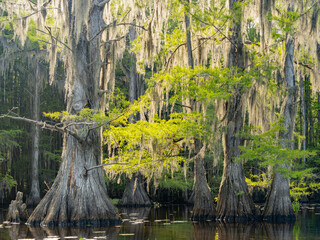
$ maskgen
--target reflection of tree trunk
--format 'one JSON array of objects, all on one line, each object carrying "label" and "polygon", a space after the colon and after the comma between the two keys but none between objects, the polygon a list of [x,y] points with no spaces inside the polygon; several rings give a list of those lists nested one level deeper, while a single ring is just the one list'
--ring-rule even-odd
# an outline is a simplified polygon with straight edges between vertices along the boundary
[{"label": "reflection of tree trunk", "polygon": [[147,219],[148,219],[151,209],[152,208],[145,207],[147,208],[120,208],[119,211],[123,218],[127,220],[122,225],[123,230],[124,229],[125,233],[130,233],[135,235],[129,238],[131,239],[139,240],[142,239],[148,239],[150,238],[150,234],[145,227],[144,223],[143,222]]},{"label": "reflection of tree trunk", "polygon": [[[61,166],[57,176],[51,188],[28,219],[28,223],[32,225],[55,225],[64,226],[69,225],[84,226],[88,225],[97,226],[116,224],[120,222],[120,218],[117,214],[115,208],[107,195],[104,176],[101,168],[94,169],[85,174],[85,169],[102,164],[101,163],[102,152],[101,129],[97,129],[89,130],[89,126],[80,124],[72,125],[75,120],[69,119],[64,125],[70,125],[69,130],[76,134],[66,134],[65,132]],[[95,111],[101,110],[103,114],[105,110],[99,91],[105,72],[100,66],[103,66],[100,51],[101,44],[100,37],[95,36],[105,24],[103,20],[103,7],[98,5],[106,1],[100,0],[96,0],[88,3],[88,9],[82,9],[81,1],[64,1],[67,5],[63,12],[65,16],[70,22],[66,24],[70,27],[69,32],[69,43],[72,49],[68,57],[68,74],[69,78],[67,82],[67,111],[71,114],[77,114],[84,108],[89,108]],[[87,10],[91,12],[85,22],[81,25],[82,30],[77,33],[77,28],[75,23],[73,22],[80,13]],[[72,3],[76,5],[67,6]]]},{"label": "reflection of tree trunk", "polygon": [[[217,214],[213,202],[210,189],[207,182],[203,161],[205,153],[205,146],[203,146],[196,156],[194,161],[195,163],[195,167],[196,181],[194,191],[195,189],[195,199],[192,216],[191,217],[192,220],[197,221],[215,220]],[[196,141],[196,144],[200,144],[200,141]]]},{"label": "reflection of tree trunk", "polygon": [[251,223],[244,224],[242,223],[219,223],[218,225],[217,223],[218,233],[218,239],[235,240],[244,240],[251,239],[251,229],[253,228],[253,224]]},{"label": "reflection of tree trunk", "polygon": [[[280,139],[285,139],[281,147],[284,148],[293,149],[293,133],[295,126],[295,121],[297,110],[296,104],[297,94],[297,88],[295,85],[295,81],[293,60],[294,50],[294,44],[293,39],[289,38],[286,44],[285,76],[286,86],[288,93],[282,107],[281,112],[284,117],[283,124],[284,130],[280,134]],[[264,212],[264,219],[271,221],[295,221],[295,216],[290,197],[290,192],[289,179],[283,176],[283,174],[281,173],[274,172],[271,187],[267,199]],[[282,163],[281,167],[289,167],[283,164]]]},{"label": "reflection of tree trunk", "polygon": [[[40,131],[40,127],[37,125],[33,125],[32,128],[32,148],[31,171],[31,190],[29,195],[26,201],[27,206],[30,207],[34,207],[40,202],[40,198],[39,175],[39,145]],[[40,85],[39,68],[39,64],[38,62],[36,67],[35,82],[34,87],[33,104],[32,119],[39,121],[40,119],[40,96],[39,91]]]},{"label": "reflection of tree trunk", "polygon": [[266,231],[266,236],[267,234],[268,239],[286,240],[290,240],[293,239],[293,231],[294,225],[293,223],[279,224],[280,223],[276,224],[265,223],[263,224]]},{"label": "reflection of tree trunk", "polygon": [[213,222],[203,222],[201,223],[195,223],[193,224],[194,228],[194,239],[197,240],[210,240],[215,239],[217,230],[217,223]]},{"label": "reflection of tree trunk", "polygon": [[[243,172],[242,164],[236,161],[240,154],[239,146],[242,144],[239,134],[242,131],[244,118],[244,100],[242,94],[243,90],[240,85],[237,85],[234,90],[233,94],[225,105],[225,119],[226,129],[223,134],[224,162],[224,166],[223,175],[219,190],[217,210],[219,215],[219,219],[232,222],[237,221],[255,220],[256,214],[254,205],[248,193],[248,189]],[[233,42],[229,43],[227,65],[229,68],[238,67],[233,71],[242,71],[245,66],[243,45],[241,35],[241,24],[237,20],[233,20],[232,34],[229,39]],[[236,4],[242,1],[239,0],[229,0],[229,9],[233,11],[235,3]]]},{"label": "reflection of tree trunk", "polygon": [[127,183],[122,199],[119,200],[119,205],[122,206],[148,206],[152,205],[152,202],[146,192],[142,184],[142,177],[140,173],[135,173],[137,174],[133,174],[133,175],[129,182]]},{"label": "reflection of tree trunk", "polygon": [[66,239],[69,237],[73,237],[73,239],[81,239],[79,238],[88,239],[99,239],[99,238],[103,239],[107,239],[114,240],[118,239],[118,235],[120,228],[118,227],[93,228],[89,227],[85,228],[61,228],[57,227],[53,228],[30,227],[27,229],[29,229],[32,235],[35,239],[44,239],[57,238]]}]

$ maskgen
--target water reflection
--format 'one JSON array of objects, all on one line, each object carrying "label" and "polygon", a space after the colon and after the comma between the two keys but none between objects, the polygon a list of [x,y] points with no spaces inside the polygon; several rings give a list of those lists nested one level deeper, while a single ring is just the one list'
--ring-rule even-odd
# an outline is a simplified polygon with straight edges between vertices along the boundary
[{"label": "water reflection", "polygon": [[264,227],[266,231],[266,236],[267,234],[268,239],[286,240],[290,240],[294,237],[293,236],[294,223],[278,224],[264,223]]},{"label": "water reflection", "polygon": [[120,208],[119,211],[124,221],[120,226],[104,228],[88,228],[84,229],[76,228],[30,228],[23,224],[19,225],[4,226],[0,224],[0,240],[35,239],[45,239],[47,240],[80,238],[87,239],[106,239],[117,240],[126,239],[165,240],[169,239],[180,240],[190,239],[201,240],[218,239],[223,240],[244,239],[271,240],[275,239],[279,240],[296,239],[303,240],[320,239],[320,228],[318,228],[320,221],[320,209],[303,209],[297,219],[297,223],[291,224],[249,223],[244,224],[215,222],[210,222],[198,223],[190,221],[190,209],[185,206],[179,205],[173,206],[166,206],[158,208]]},{"label": "water reflection", "polygon": [[214,222],[207,222],[201,223],[196,222],[198,223],[193,223],[194,229],[194,239],[197,240],[209,240],[216,239],[218,235],[217,232],[217,227],[218,223]]},{"label": "water reflection", "polygon": [[99,228],[57,228],[59,227],[53,228],[29,227],[25,225],[22,224],[18,225],[12,225],[5,229],[8,233],[8,238],[0,234],[0,239],[9,239],[13,240],[24,239],[46,239],[50,238],[50,240],[61,239],[78,239],[82,238],[91,239],[107,239],[116,240],[118,236],[120,228],[119,227]]},{"label": "water reflection", "polygon": [[123,221],[123,223],[120,230],[120,234],[119,235],[124,237],[127,236],[131,238],[129,239],[148,239],[150,235],[150,231],[148,230],[151,228],[145,228],[144,224],[150,223],[149,218],[151,207],[146,207],[144,208],[120,208],[119,211],[122,217]]},{"label": "water reflection", "polygon": [[205,223],[194,223],[194,239],[199,240],[221,239],[234,240],[261,239],[266,239],[275,240],[273,239],[282,240],[290,240],[293,238],[293,234],[294,224],[290,223],[286,224],[280,224],[258,223],[233,223],[211,222],[207,222]]}]

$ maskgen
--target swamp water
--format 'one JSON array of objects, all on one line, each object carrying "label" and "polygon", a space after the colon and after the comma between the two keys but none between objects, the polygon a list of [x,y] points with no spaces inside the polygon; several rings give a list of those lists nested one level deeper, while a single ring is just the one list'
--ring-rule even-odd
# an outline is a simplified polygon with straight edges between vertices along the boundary
[{"label": "swamp water", "polygon": [[[199,223],[190,221],[191,213],[192,208],[181,205],[174,205],[170,206],[163,206],[159,208],[120,208],[119,211],[123,219],[123,223],[117,226],[101,228],[87,228],[83,229],[77,228],[28,228],[25,224],[6,226],[0,225],[0,240],[33,239],[55,240],[60,239],[97,239],[120,240],[124,239],[177,240],[184,240],[193,239],[200,240],[223,239],[229,240],[266,239],[287,240],[291,239],[298,240],[307,240],[320,239],[320,205],[310,205],[303,207],[297,218],[297,222],[290,224],[248,223],[244,224],[229,224],[214,222]],[[0,222],[4,222],[5,214],[3,209],[0,209]]]}]

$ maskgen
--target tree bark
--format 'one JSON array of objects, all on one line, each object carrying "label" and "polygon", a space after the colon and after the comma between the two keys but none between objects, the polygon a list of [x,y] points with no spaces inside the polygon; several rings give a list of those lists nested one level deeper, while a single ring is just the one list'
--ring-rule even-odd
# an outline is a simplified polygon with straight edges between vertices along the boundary
[{"label": "tree bark", "polygon": [[151,206],[152,202],[146,192],[142,184],[142,177],[140,173],[135,173],[137,174],[133,174],[132,178],[130,180],[127,184],[121,200],[119,201],[118,205],[127,207],[130,206],[138,207],[139,206]]},{"label": "tree bark", "polygon": [[[305,138],[302,141],[302,150],[306,150],[306,109],[305,105],[304,84],[304,80],[302,76],[300,79],[300,92],[301,102],[302,120],[302,136]],[[302,162],[305,163],[306,161],[306,157],[303,157]]]},{"label": "tree bark", "polygon": [[[93,167],[101,164],[102,152],[102,131],[100,128],[90,129],[88,125],[77,124],[70,127],[72,131],[78,134],[78,137],[65,133],[63,146],[62,161],[58,174],[51,188],[28,219],[28,224],[32,225],[53,226],[102,226],[116,224],[121,222],[120,218],[107,195],[103,172],[101,168],[96,168],[86,173],[85,169]],[[72,114],[76,114],[82,109],[86,107],[104,113],[105,110],[99,92],[99,87],[102,62],[100,52],[100,37],[93,38],[100,30],[104,23],[102,16],[103,8],[98,5],[103,0],[95,0],[88,2],[88,9],[83,9],[82,2],[68,0],[64,2],[66,7],[64,11],[65,17],[70,22],[66,23],[69,29],[69,38],[68,42],[71,46],[72,51],[68,57],[68,65],[67,111]],[[87,19],[81,24],[81,31],[78,32],[79,16],[87,10],[89,14]],[[76,120],[68,119],[65,124],[73,123]]]},{"label": "tree bark", "polygon": [[[294,43],[293,39],[289,37],[286,43],[285,75],[285,80],[287,91],[287,96],[284,102],[282,107],[281,112],[284,117],[283,124],[284,130],[280,134],[280,138],[285,139],[285,141],[281,144],[283,148],[293,149],[293,133],[295,126],[295,122],[297,110],[297,96],[298,90],[296,85],[295,87],[295,80],[293,60],[294,50]],[[284,222],[285,221],[295,221],[295,216],[292,205],[290,197],[290,192],[289,179],[284,177],[282,173],[274,172],[271,186],[270,190],[268,194],[267,201],[264,209],[263,218],[268,221]],[[289,167],[282,164],[281,167]]]},{"label": "tree bark", "polygon": [[[243,128],[244,116],[244,102],[242,94],[243,90],[240,85],[236,86],[233,94],[225,105],[225,121],[226,129],[223,134],[224,164],[223,175],[219,191],[217,209],[219,216],[218,218],[227,222],[238,222],[255,220],[258,214],[252,200],[249,195],[248,190],[243,171],[242,164],[236,160],[240,155],[239,145],[242,144],[239,134]],[[232,32],[231,40],[227,62],[227,66],[230,68],[237,67],[237,71],[242,71],[244,68],[244,54],[243,45],[241,37],[241,26],[239,21],[234,20],[233,26],[231,30]],[[233,11],[233,4],[241,1],[237,0],[229,0],[229,8]]]},{"label": "tree bark", "polygon": [[[31,190],[28,197],[26,201],[27,206],[30,207],[34,207],[40,202],[40,198],[39,175],[39,145],[40,131],[40,127],[37,125],[33,125],[32,128],[32,148],[31,171]],[[37,63],[36,69],[34,89],[33,102],[33,106],[32,118],[37,121],[41,120],[40,119],[40,97],[39,90],[40,86],[39,67],[39,63]]]},{"label": "tree bark", "polygon": [[[210,189],[207,182],[205,169],[204,166],[203,161],[205,154],[205,146],[203,146],[196,156],[195,159],[195,167],[196,181],[194,189],[195,194],[194,205],[192,214],[191,219],[194,221],[198,221],[215,220],[217,216],[212,197]],[[196,143],[200,144],[200,141],[196,141]]]}]

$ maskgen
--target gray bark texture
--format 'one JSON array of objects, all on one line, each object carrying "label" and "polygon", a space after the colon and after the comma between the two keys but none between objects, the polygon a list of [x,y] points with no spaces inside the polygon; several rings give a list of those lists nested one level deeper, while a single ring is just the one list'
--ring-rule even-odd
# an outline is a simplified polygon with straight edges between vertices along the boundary
[{"label": "gray bark texture", "polygon": [[[294,65],[293,59],[294,51],[294,42],[292,38],[288,37],[286,44],[285,73],[285,81],[287,92],[287,96],[284,101],[282,106],[281,113],[284,117],[283,124],[285,130],[280,133],[280,138],[286,140],[282,143],[282,147],[285,148],[293,149],[293,143],[292,141],[294,136],[293,133],[295,126],[295,122],[297,111],[297,106],[298,88],[295,84]],[[285,221],[295,221],[295,216],[292,205],[290,197],[290,192],[289,179],[284,177],[282,173],[274,172],[271,186],[270,191],[268,194],[267,201],[264,209],[263,218],[268,221],[282,222]],[[283,164],[282,167],[288,167]]]},{"label": "gray bark texture", "polygon": [[135,173],[137,174],[133,174],[132,178],[130,180],[127,184],[124,192],[122,197],[119,201],[118,205],[121,206],[151,206],[152,202],[146,192],[142,184],[142,177],[140,173]]},{"label": "gray bark texture", "polygon": [[[40,202],[40,198],[39,175],[39,145],[40,131],[40,127],[37,125],[32,125],[32,148],[31,171],[31,190],[28,197],[27,198],[26,203],[28,207],[34,207]],[[39,64],[37,64],[36,69],[34,89],[33,100],[33,106],[32,119],[39,121],[40,119],[40,85],[39,68]]]},{"label": "gray bark texture", "polygon": [[194,188],[195,195],[194,200],[194,205],[192,214],[191,219],[194,221],[198,221],[215,220],[217,215],[213,201],[211,192],[207,182],[205,169],[204,166],[203,161],[205,153],[205,146],[203,146],[196,156],[194,161],[195,163],[195,168],[196,180]]},{"label": "gray bark texture", "polygon": [[[255,220],[258,213],[256,210],[252,200],[249,195],[248,190],[243,171],[242,164],[235,159],[240,155],[239,145],[242,143],[239,134],[243,128],[244,116],[244,100],[242,94],[242,89],[240,85],[235,87],[233,95],[230,98],[225,105],[225,121],[226,129],[223,135],[224,163],[223,175],[219,191],[217,209],[219,219],[228,222],[238,222]],[[241,71],[245,66],[243,45],[241,37],[241,26],[236,20],[233,24],[231,40],[227,62],[228,68],[237,67],[238,69],[234,71]],[[241,1],[237,0],[229,0],[229,8],[233,10],[233,4]]]},{"label": "gray bark texture", "polygon": [[[31,225],[52,226],[103,226],[116,224],[121,222],[120,218],[107,195],[103,172],[101,168],[96,168],[86,173],[85,169],[93,167],[101,164],[102,153],[101,140],[101,128],[89,129],[88,125],[74,124],[74,120],[69,119],[64,123],[74,132],[78,133],[78,137],[65,133],[63,146],[62,161],[58,174],[51,188],[43,198],[29,218],[27,223]],[[102,61],[100,55],[100,37],[93,38],[100,30],[104,23],[102,16],[103,7],[99,6],[102,0],[94,0],[87,4],[89,9],[83,9],[80,2],[65,0],[63,3],[65,7],[65,16],[70,22],[66,23],[69,29],[69,41],[72,51],[70,51],[68,66],[68,73],[71,79],[68,80],[69,87],[67,90],[67,111],[72,114],[76,114],[82,109],[86,107],[95,110],[105,111],[99,92],[101,84],[101,71]],[[84,12],[88,10],[88,19],[81,26],[81,31],[77,32],[77,21],[80,15],[78,11]]]},{"label": "gray bark texture", "polygon": [[16,196],[16,200],[12,200],[10,205],[9,205],[7,217],[7,221],[10,222],[15,223],[19,223],[25,221],[26,221],[27,217],[26,205],[27,204],[23,203],[23,193],[21,192],[17,192]]}]

